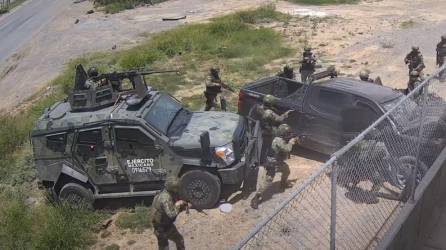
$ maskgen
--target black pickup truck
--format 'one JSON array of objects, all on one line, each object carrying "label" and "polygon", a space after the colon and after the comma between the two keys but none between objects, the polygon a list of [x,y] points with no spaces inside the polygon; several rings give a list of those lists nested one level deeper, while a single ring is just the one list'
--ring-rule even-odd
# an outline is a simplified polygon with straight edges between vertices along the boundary
[{"label": "black pickup truck", "polygon": [[[240,89],[238,104],[238,113],[247,117],[253,105],[262,103],[263,96],[269,94],[278,98],[275,107],[279,113],[294,109],[286,122],[292,127],[295,134],[301,136],[302,140],[300,146],[325,154],[329,155],[337,151],[401,100],[405,95],[390,88],[354,79],[340,78],[323,79],[310,84],[305,84],[292,80],[275,76],[258,80],[247,84]],[[407,100],[382,124],[389,136],[383,136],[387,138],[397,138],[401,145],[394,148],[393,156],[416,156],[416,149],[408,149],[403,145],[412,145],[404,142],[416,140],[418,135],[420,106],[412,100]],[[420,156],[428,167],[435,160],[436,156],[445,145],[446,123],[440,114],[445,112],[438,112],[438,106],[434,110],[426,112],[424,123],[426,127],[423,139],[424,155]]]}]

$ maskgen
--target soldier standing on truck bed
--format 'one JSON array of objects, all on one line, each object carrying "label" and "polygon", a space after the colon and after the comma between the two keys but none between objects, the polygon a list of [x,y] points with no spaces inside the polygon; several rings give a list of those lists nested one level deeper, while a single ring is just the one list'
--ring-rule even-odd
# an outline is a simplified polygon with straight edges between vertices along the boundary
[{"label": "soldier standing on truck bed", "polygon": [[286,124],[281,124],[277,130],[277,134],[274,139],[272,143],[271,149],[273,153],[273,158],[269,158],[267,162],[264,165],[264,172],[258,174],[261,179],[258,183],[258,188],[255,195],[251,201],[251,206],[253,209],[257,209],[259,204],[264,200],[265,191],[271,187],[274,177],[277,171],[281,173],[281,189],[284,190],[288,187],[288,178],[290,171],[288,164],[284,161],[288,159],[294,145],[295,145],[299,142],[298,138],[292,138],[287,140],[291,134],[291,128]]},{"label": "soldier standing on truck bed", "polygon": [[419,49],[419,47],[413,45],[412,50],[409,54],[407,54],[404,60],[405,62],[408,66],[409,72],[409,76],[413,70],[418,71],[420,74],[425,67],[423,57]]},{"label": "soldier standing on truck bed", "polygon": [[308,77],[312,75],[315,71],[316,61],[316,59],[313,53],[312,52],[310,47],[306,47],[304,48],[303,57],[301,61],[300,60],[301,65],[300,69],[301,79],[302,83],[305,83]]},{"label": "soldier standing on truck bed", "polygon": [[187,208],[188,203],[182,200],[175,201],[178,196],[178,191],[179,185],[177,177],[168,177],[165,183],[165,189],[156,195],[153,201],[152,205],[154,212],[152,220],[152,224],[154,229],[154,233],[158,241],[158,246],[160,250],[169,250],[169,245],[168,240],[172,240],[176,245],[176,249],[182,250],[185,249],[184,240],[183,236],[178,231],[174,223],[179,213]]},{"label": "soldier standing on truck bed", "polygon": [[[234,90],[230,87],[228,85],[224,84],[219,75],[219,69],[217,68],[211,68],[208,76],[205,83],[206,87],[204,94],[206,99],[206,104],[205,111],[208,111],[217,106],[216,101],[217,103],[217,98],[218,94],[222,93],[222,88],[224,88],[232,92],[234,92]],[[226,101],[224,97],[220,95],[220,105],[222,111],[226,111]]]},{"label": "soldier standing on truck bed", "polygon": [[251,110],[249,114],[249,118],[260,121],[260,125],[262,129],[263,140],[262,145],[260,164],[265,162],[271,148],[271,144],[273,140],[273,137],[277,129],[277,126],[284,122],[285,119],[287,119],[289,114],[292,111],[290,110],[280,115],[275,112],[273,106],[276,98],[271,95],[267,95],[263,97],[263,105],[255,105]]},{"label": "soldier standing on truck bed", "polygon": [[292,67],[288,65],[286,65],[283,67],[283,71],[279,72],[277,75],[277,76],[290,79],[294,79],[295,77],[294,71]]}]

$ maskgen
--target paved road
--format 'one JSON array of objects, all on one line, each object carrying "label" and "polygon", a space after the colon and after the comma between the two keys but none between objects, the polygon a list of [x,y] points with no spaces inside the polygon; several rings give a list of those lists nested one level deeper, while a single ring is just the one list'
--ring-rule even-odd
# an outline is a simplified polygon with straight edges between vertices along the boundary
[{"label": "paved road", "polygon": [[4,16],[0,17],[0,65],[5,62],[5,60],[19,50],[24,45],[31,40],[32,37],[37,33],[55,17],[60,10],[70,5],[71,1],[67,0],[28,0],[24,5],[19,7],[11,13],[7,14]]}]

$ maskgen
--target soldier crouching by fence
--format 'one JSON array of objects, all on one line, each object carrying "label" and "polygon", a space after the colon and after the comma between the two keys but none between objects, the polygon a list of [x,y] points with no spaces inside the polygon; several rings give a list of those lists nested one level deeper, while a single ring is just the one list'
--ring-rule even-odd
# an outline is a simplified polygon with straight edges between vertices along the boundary
[{"label": "soldier crouching by fence", "polygon": [[272,143],[271,149],[273,153],[273,158],[268,158],[268,160],[263,166],[263,172],[258,174],[260,179],[258,184],[258,188],[255,195],[251,201],[251,206],[253,209],[257,209],[259,204],[264,200],[265,193],[271,186],[276,173],[277,172],[281,172],[281,189],[284,190],[288,187],[288,179],[290,172],[289,165],[284,161],[289,158],[290,153],[294,145],[295,145],[299,142],[298,138],[292,138],[287,141],[287,137],[291,134],[291,128],[286,124],[281,124],[277,130],[277,134]]},{"label": "soldier crouching by fence", "polygon": [[386,179],[385,162],[389,155],[388,151],[384,143],[377,140],[378,132],[373,130],[361,141],[359,142],[343,156],[338,160],[338,182],[341,186],[345,187],[351,191],[358,188],[357,185],[363,181],[369,181],[373,184],[370,191],[373,195],[371,203],[376,203],[377,201],[376,195],[383,186]]},{"label": "soldier crouching by fence", "polygon": [[176,244],[176,248],[180,250],[185,249],[184,239],[177,229],[174,223],[179,213],[187,208],[188,203],[182,200],[175,201],[178,196],[178,191],[179,185],[177,177],[168,177],[165,184],[165,189],[154,197],[152,206],[154,210],[154,214],[152,220],[152,224],[154,229],[154,233],[158,241],[158,246],[160,250],[169,250],[169,245],[168,240],[172,240]]}]

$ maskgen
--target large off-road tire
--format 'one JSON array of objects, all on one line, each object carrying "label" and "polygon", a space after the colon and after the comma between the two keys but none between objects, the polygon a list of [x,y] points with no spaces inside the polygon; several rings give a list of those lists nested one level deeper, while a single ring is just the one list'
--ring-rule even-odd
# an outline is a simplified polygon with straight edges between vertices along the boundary
[{"label": "large off-road tire", "polygon": [[[407,201],[410,197],[411,193],[414,187],[413,186],[414,183],[410,180],[413,178],[412,167],[417,166],[417,158],[410,156],[403,156],[398,159],[400,165],[397,171],[397,176],[398,186],[401,190],[401,201]],[[419,163],[416,174],[416,181],[415,186],[419,183],[428,170],[428,167],[420,160]]]},{"label": "large off-road tire", "polygon": [[94,197],[93,192],[89,189],[79,184],[75,183],[66,183],[62,188],[59,193],[59,200],[63,202],[66,202],[71,206],[75,208],[79,208],[83,206],[89,209],[93,209]]},{"label": "large off-road tire", "polygon": [[201,170],[190,170],[185,173],[181,176],[180,183],[180,196],[185,200],[192,203],[193,208],[202,209],[211,208],[215,206],[219,199],[221,194],[221,182],[219,178],[215,175],[207,171]]}]

